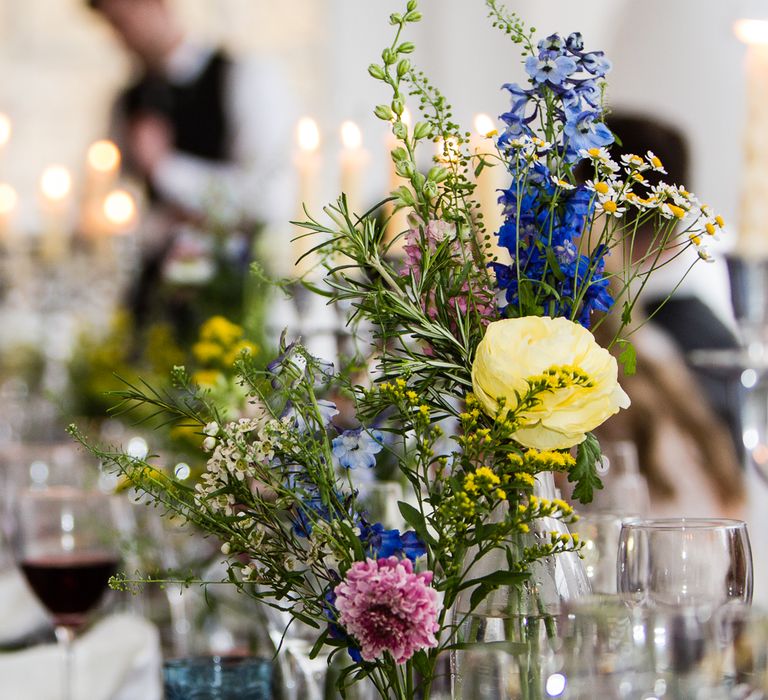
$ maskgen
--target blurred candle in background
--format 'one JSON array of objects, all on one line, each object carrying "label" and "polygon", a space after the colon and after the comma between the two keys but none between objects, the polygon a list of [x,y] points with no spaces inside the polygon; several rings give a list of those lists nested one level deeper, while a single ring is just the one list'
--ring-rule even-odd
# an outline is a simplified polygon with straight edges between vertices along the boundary
[{"label": "blurred candle in background", "polygon": [[742,197],[736,251],[739,255],[752,258],[768,258],[768,93],[765,88],[768,81],[768,19],[741,19],[734,24],[734,31],[737,37],[747,45],[746,66],[746,98],[747,104],[744,143],[744,164],[742,172]]},{"label": "blurred candle in background", "polygon": [[72,188],[72,179],[70,173],[65,167],[58,165],[51,165],[43,171],[40,181],[42,231],[41,246],[41,253],[44,259],[50,262],[58,261],[67,254],[69,231],[69,216],[70,196]]},{"label": "blurred candle in background", "polygon": [[[297,210],[298,220],[307,219],[306,209],[311,215],[318,216],[318,188],[321,163],[321,157],[319,152],[321,140],[319,128],[315,120],[309,117],[303,117],[297,124],[297,139],[298,149],[295,158],[299,187],[299,200]],[[308,232],[304,229],[293,229],[293,245],[285,248],[291,250],[291,273],[300,277],[316,267],[316,257],[308,255],[299,261],[309,250],[320,242],[318,236],[304,236]]]},{"label": "blurred candle in background", "polygon": [[80,227],[84,236],[94,242],[99,238],[109,233],[109,224],[104,215],[104,201],[117,182],[121,163],[121,154],[118,148],[112,141],[104,139],[94,142],[88,149],[86,156],[86,174],[82,202]]},{"label": "blurred candle in background", "polygon": [[14,188],[10,185],[6,183],[0,183],[0,244],[8,250],[12,250],[14,245],[15,232],[13,226],[13,219],[16,212],[18,201],[18,196]]},{"label": "blurred candle in background", "polygon": [[340,154],[340,177],[341,191],[346,194],[348,207],[351,213],[363,214],[362,187],[364,173],[369,161],[369,154],[363,147],[361,130],[355,122],[347,120],[343,122],[340,129],[340,135],[342,146],[342,150]]},{"label": "blurred candle in background", "polygon": [[129,232],[136,222],[137,207],[133,195],[125,189],[118,189],[109,193],[105,199],[102,207],[104,216],[106,220],[110,225],[110,233],[117,234],[121,234]]},{"label": "blurred candle in background", "polygon": [[480,245],[485,246],[486,234],[491,244],[491,248],[484,249],[489,258],[496,256],[501,262],[509,262],[509,255],[506,249],[498,247],[496,234],[503,223],[504,219],[498,199],[500,194],[498,190],[506,187],[508,178],[506,170],[498,159],[495,142],[497,131],[494,123],[489,115],[482,113],[475,115],[473,122],[474,130],[470,143],[473,171],[480,163],[480,156],[484,156],[486,163],[494,167],[484,167],[476,178],[475,198],[480,207],[479,211],[483,216],[483,224],[485,232],[478,231]]},{"label": "blurred candle in background", "polygon": [[[386,224],[384,239],[385,244],[389,244],[401,233],[409,228],[406,210],[402,209],[395,211],[394,202],[387,202],[383,208],[383,214]],[[387,197],[391,192],[408,183],[397,173],[394,161],[391,157],[392,150],[402,145],[389,129],[386,140],[387,152],[386,156],[389,163],[389,172]],[[394,255],[402,255],[405,242],[401,236],[394,244],[390,250]],[[401,116],[402,121],[410,130],[412,121],[410,112],[406,106]]]}]

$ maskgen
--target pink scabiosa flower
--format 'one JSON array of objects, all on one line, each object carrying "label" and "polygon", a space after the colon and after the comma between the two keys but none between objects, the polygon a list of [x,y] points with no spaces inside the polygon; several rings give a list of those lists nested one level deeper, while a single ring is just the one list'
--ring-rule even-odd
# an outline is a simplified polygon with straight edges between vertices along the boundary
[{"label": "pink scabiosa flower", "polygon": [[388,651],[398,664],[405,663],[416,651],[437,646],[435,634],[439,628],[437,621],[438,605],[436,591],[430,587],[433,576],[432,572],[414,573],[412,563],[407,559],[401,560],[394,556],[382,559],[357,562],[351,566],[344,580],[335,587],[338,621],[358,642],[363,660],[373,661]]}]

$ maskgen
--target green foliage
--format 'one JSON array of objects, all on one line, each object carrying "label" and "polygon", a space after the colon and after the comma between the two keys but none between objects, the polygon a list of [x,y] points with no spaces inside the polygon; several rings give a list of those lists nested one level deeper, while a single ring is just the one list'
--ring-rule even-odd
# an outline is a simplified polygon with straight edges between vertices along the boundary
[{"label": "green foliage", "polygon": [[597,464],[601,457],[600,445],[594,435],[589,433],[583,443],[579,444],[575,467],[571,470],[568,476],[569,481],[574,482],[575,486],[573,493],[573,497],[586,504],[593,500],[593,493],[595,489],[602,489],[603,485],[597,473]]}]

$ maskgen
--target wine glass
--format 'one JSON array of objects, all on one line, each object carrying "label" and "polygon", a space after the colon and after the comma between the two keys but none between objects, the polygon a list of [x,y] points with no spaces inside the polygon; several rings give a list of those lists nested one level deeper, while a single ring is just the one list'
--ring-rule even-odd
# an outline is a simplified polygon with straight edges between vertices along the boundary
[{"label": "wine glass", "polygon": [[655,608],[688,608],[715,610],[731,601],[751,603],[753,582],[751,547],[745,523],[737,520],[697,518],[663,519],[634,520],[623,523],[619,541],[617,572],[618,591],[629,601],[639,606]]},{"label": "wine glass", "polygon": [[69,700],[73,697],[72,642],[76,633],[83,625],[89,612],[98,604],[119,562],[119,550],[114,525],[111,499],[103,493],[80,491],[67,487],[21,492],[14,514],[13,534],[15,558],[31,589],[53,618],[57,641],[63,649],[65,658],[64,697]]}]

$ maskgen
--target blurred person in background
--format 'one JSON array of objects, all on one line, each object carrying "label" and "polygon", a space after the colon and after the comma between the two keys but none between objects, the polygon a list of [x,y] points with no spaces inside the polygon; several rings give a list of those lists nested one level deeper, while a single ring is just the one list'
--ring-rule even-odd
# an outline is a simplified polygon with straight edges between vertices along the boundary
[{"label": "blurred person in background", "polygon": [[[631,407],[608,421],[601,429],[599,437],[604,441],[631,440],[637,446],[640,468],[648,481],[651,498],[651,514],[655,516],[743,516],[744,487],[739,458],[740,431],[737,406],[731,401],[725,379],[686,364],[686,357],[692,350],[737,347],[736,338],[703,300],[681,291],[665,302],[672,289],[664,287],[662,281],[644,290],[633,313],[633,327],[640,327],[629,336],[637,352],[637,373],[621,380],[632,401]],[[687,148],[683,136],[673,127],[642,116],[616,114],[607,120],[608,125],[621,141],[621,146],[614,144],[612,157],[618,161],[622,153],[645,154],[649,149],[661,159],[668,174],[646,173],[652,185],[662,180],[671,184],[688,183]],[[647,225],[637,228],[633,252],[637,262],[652,243],[653,229]],[[609,341],[614,336],[608,322],[596,330]]]},{"label": "blurred person in background", "polygon": [[[211,231],[224,232],[226,252],[241,263],[241,274],[246,275],[251,233],[257,225],[273,231],[288,247],[290,235],[287,225],[295,203],[293,175],[289,156],[295,119],[292,96],[275,65],[258,57],[235,59],[219,48],[199,44],[187,37],[168,0],[88,0],[88,4],[108,21],[127,50],[136,59],[138,78],[118,99],[115,112],[116,138],[124,150],[126,167],[145,182],[151,204],[151,221],[144,227],[146,240],[143,266],[133,304],[140,322],[150,311],[153,291],[165,271],[193,282],[212,274],[203,254],[210,245]],[[189,314],[193,304],[188,302],[173,310],[177,325],[185,325],[184,307]]]}]

